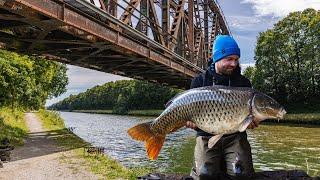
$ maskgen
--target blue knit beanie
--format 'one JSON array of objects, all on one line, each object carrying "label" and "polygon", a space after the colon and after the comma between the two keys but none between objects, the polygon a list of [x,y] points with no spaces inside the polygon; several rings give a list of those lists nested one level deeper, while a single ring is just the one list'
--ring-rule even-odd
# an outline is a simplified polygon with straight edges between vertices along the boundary
[{"label": "blue knit beanie", "polygon": [[237,43],[236,42],[231,36],[227,35],[218,35],[215,40],[213,44],[213,48],[212,52],[213,56],[213,61],[216,62],[227,56],[232,55],[238,55],[240,58],[240,50]]}]

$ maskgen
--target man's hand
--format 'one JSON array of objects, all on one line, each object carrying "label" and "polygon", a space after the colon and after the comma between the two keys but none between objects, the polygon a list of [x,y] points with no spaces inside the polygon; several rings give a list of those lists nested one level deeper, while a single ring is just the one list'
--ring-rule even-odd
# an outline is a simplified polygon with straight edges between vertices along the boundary
[{"label": "man's hand", "polygon": [[254,118],[247,128],[249,129],[253,129],[259,126],[260,121],[258,119]]},{"label": "man's hand", "polygon": [[196,129],[197,128],[196,124],[191,121],[187,121],[186,123],[186,127],[189,128]]}]

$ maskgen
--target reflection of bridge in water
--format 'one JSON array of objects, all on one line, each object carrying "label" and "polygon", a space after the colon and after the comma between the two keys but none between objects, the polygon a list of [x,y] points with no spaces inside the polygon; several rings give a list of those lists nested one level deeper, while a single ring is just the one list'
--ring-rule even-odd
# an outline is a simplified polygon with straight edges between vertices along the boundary
[{"label": "reflection of bridge in water", "polygon": [[114,0],[72,0],[0,0],[0,47],[23,53],[43,55],[48,59],[110,73],[182,87],[188,87],[192,76],[206,68],[206,60],[210,55],[212,41],[217,34],[230,34],[224,19],[217,4],[211,0],[129,0],[131,2]]}]

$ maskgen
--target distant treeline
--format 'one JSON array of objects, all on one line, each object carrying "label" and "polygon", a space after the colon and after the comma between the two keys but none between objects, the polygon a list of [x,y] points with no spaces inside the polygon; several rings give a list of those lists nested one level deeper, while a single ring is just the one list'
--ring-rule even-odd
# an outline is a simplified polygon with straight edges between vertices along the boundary
[{"label": "distant treeline", "polygon": [[0,50],[0,107],[9,107],[12,109],[18,108],[28,110],[36,110],[40,108],[44,108],[45,101],[49,98],[58,96],[66,91],[66,86],[68,83],[68,79],[66,73],[67,69],[66,66],[60,63],[51,61],[45,60],[40,57],[22,55],[4,50]]},{"label": "distant treeline", "polygon": [[246,68],[245,75],[250,78],[254,88],[266,93],[275,98],[283,104],[287,106],[298,106],[297,109],[312,109],[315,111],[320,111],[320,36],[320,12],[313,9],[307,9],[302,12],[297,12],[291,13],[286,17],[274,25],[273,28],[259,34],[255,51],[255,57],[256,63],[255,67]]},{"label": "distant treeline", "polygon": [[111,109],[115,113],[125,113],[130,110],[163,109],[168,100],[174,96],[182,90],[163,86],[157,84],[149,83],[145,81],[135,80],[120,80],[122,81],[110,82],[105,84],[101,86],[97,86],[77,95],[73,95],[49,107],[48,109],[61,110],[100,110]]}]

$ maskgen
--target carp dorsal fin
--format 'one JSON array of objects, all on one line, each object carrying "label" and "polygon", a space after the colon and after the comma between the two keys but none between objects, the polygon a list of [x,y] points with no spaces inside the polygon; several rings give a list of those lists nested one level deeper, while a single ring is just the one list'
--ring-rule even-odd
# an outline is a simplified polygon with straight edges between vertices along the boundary
[{"label": "carp dorsal fin", "polygon": [[241,123],[238,130],[241,132],[245,131],[249,125],[252,121],[253,120],[253,116],[252,115],[248,115],[246,119]]},{"label": "carp dorsal fin", "polygon": [[219,140],[223,135],[224,134],[220,134],[216,135],[210,138],[208,142],[208,147],[209,149],[213,147]]}]

